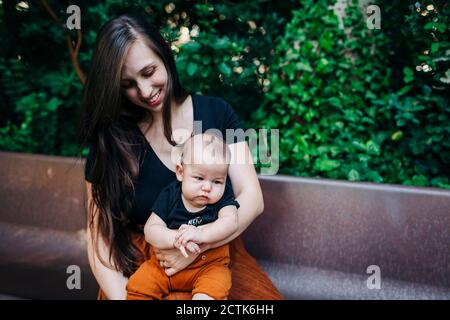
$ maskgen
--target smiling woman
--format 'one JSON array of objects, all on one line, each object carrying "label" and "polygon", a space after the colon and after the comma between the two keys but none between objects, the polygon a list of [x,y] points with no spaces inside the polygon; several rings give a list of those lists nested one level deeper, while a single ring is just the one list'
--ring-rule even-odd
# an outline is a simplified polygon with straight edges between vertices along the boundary
[{"label": "smiling woman", "polygon": [[138,106],[155,110],[162,107],[162,103],[164,99],[165,92],[167,92],[165,86],[167,82],[167,71],[162,60],[146,45],[144,39],[138,39],[129,49],[124,62],[121,73],[122,74],[121,85],[124,95],[133,103]]},{"label": "smiling woman", "polygon": [[[172,136],[174,130],[183,129],[194,134],[194,121],[202,121],[202,132],[215,128],[225,136],[225,130],[241,128],[233,108],[222,99],[188,94],[180,84],[170,47],[157,31],[140,18],[124,15],[107,22],[99,31],[84,92],[80,130],[80,141],[91,148],[86,164],[86,174],[88,198],[88,249],[90,264],[101,289],[100,297],[112,299],[124,299],[126,294],[125,288],[129,278],[143,262],[156,257],[164,267],[165,272],[170,278],[187,267],[198,257],[198,253],[185,257],[175,248],[151,248],[145,240],[142,227],[149,218],[152,206],[161,190],[176,180],[175,167],[171,157],[176,144]],[[229,242],[233,282],[230,294],[230,299],[281,299],[280,295],[267,276],[243,248],[242,242],[238,237],[263,210],[262,192],[252,163],[238,164],[231,162],[227,179],[240,206],[238,211],[239,221],[237,230],[225,239],[214,243],[201,245],[203,255]],[[245,154],[251,159],[250,152],[245,141],[237,141],[230,148],[231,152]]]}]

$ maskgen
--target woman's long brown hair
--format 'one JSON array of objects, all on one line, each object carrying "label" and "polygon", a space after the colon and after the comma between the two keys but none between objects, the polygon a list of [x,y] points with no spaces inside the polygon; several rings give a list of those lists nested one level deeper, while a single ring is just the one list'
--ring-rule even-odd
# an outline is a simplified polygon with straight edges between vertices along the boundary
[{"label": "woman's long brown hair", "polygon": [[[98,34],[83,95],[79,129],[79,141],[82,146],[89,146],[93,156],[92,164],[89,171],[92,183],[92,200],[88,217],[88,224],[91,232],[98,231],[93,238],[95,251],[99,257],[98,237],[101,236],[110,249],[109,256],[109,263],[100,258],[104,265],[113,267],[128,277],[137,269],[136,261],[142,258],[139,249],[133,244],[129,221],[129,216],[134,196],[134,184],[139,174],[139,164],[143,156],[139,151],[145,143],[144,136],[136,130],[138,122],[147,117],[151,120],[151,113],[143,108],[134,105],[122,96],[120,85],[121,71],[127,51],[136,40],[143,40],[162,60],[168,73],[165,98],[163,104],[163,113],[164,133],[167,140],[174,145],[171,127],[171,103],[181,104],[188,95],[179,82],[174,59],[169,45],[155,28],[148,24],[140,16],[122,15],[106,23],[100,30]],[[94,230],[94,218],[98,219],[97,228]],[[94,203],[98,208],[97,212],[92,211]]]}]

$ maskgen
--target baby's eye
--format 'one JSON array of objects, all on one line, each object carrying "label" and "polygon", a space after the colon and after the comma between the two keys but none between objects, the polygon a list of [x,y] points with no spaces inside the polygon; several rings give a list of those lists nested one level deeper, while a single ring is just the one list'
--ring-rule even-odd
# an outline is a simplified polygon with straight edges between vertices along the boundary
[{"label": "baby's eye", "polygon": [[196,176],[195,179],[201,181],[203,180],[203,178],[199,176]]},{"label": "baby's eye", "polygon": [[214,181],[215,184],[222,184],[222,182],[220,181]]}]

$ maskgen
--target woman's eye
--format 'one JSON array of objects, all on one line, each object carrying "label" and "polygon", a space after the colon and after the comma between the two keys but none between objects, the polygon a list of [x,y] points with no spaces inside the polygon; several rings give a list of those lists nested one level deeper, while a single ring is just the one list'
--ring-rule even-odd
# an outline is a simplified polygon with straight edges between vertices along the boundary
[{"label": "woman's eye", "polygon": [[154,74],[155,68],[154,68],[148,72],[147,72],[142,75],[146,78],[149,78],[150,77]]}]

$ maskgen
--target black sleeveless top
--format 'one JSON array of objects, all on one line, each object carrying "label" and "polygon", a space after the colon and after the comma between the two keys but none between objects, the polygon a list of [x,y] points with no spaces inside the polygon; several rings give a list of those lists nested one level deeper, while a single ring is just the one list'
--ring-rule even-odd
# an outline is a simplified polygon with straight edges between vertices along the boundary
[{"label": "black sleeveless top", "polygon": [[[135,190],[133,206],[129,214],[130,223],[133,225],[141,225],[145,224],[151,213],[152,206],[161,191],[172,182],[176,180],[175,172],[172,171],[162,163],[146,139],[145,145],[140,146],[145,153],[145,156],[140,164],[139,176],[134,186]],[[192,94],[193,110],[193,115],[194,121],[201,121],[201,128],[194,126],[195,133],[205,132],[210,129],[216,129],[220,131],[224,140],[226,139],[227,129],[240,129],[240,123],[232,107],[222,99],[215,97],[196,95]],[[94,150],[90,147],[85,166],[85,181],[92,182],[91,170],[94,158]],[[243,141],[243,137],[234,137],[233,143]],[[229,177],[227,177],[227,185],[232,188]],[[135,129],[143,136],[137,124]]]}]

